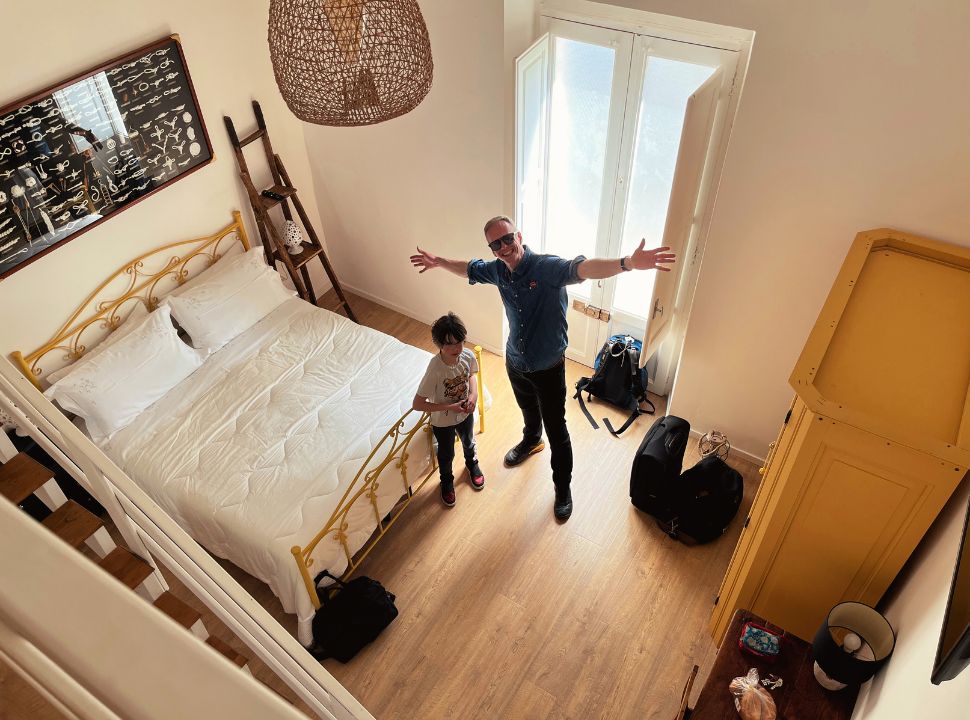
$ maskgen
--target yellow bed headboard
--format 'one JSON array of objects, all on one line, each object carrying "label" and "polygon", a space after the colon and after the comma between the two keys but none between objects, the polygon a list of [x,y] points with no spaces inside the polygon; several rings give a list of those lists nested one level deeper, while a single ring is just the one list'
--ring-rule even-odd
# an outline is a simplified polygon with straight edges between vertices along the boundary
[{"label": "yellow bed headboard", "polygon": [[[216,262],[234,241],[238,241],[246,251],[251,247],[239,211],[233,211],[233,222],[211,235],[170,243],[134,258],[109,276],[79,305],[64,324],[40,347],[29,353],[14,351],[10,356],[18,367],[39,389],[43,389],[40,379],[44,371],[40,364],[42,359],[54,350],[62,350],[66,353],[61,359],[71,363],[82,356],[87,349],[82,336],[92,327],[99,327],[110,332],[120,325],[127,313],[125,306],[133,301],[142,301],[150,312],[159,305],[158,293],[162,291],[166,283],[170,284],[169,291]],[[224,246],[222,241],[228,237],[232,239]]]}]

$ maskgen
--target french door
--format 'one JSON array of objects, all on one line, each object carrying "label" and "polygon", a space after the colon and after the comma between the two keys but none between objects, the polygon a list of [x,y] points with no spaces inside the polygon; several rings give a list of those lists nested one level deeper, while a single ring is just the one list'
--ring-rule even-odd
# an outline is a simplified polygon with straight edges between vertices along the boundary
[{"label": "french door", "polygon": [[719,100],[727,95],[736,65],[736,52],[556,19],[551,19],[546,33],[517,60],[516,147],[516,213],[524,241],[536,250],[562,256],[615,257],[631,254],[644,237],[649,248],[667,244],[679,254],[675,271],[668,273],[630,272],[605,280],[587,282],[569,287],[569,358],[591,366],[599,348],[610,334],[627,333],[644,340],[643,363],[654,357],[650,389],[665,395],[673,359],[664,355],[665,339],[677,327],[679,287],[699,230],[712,151]]}]

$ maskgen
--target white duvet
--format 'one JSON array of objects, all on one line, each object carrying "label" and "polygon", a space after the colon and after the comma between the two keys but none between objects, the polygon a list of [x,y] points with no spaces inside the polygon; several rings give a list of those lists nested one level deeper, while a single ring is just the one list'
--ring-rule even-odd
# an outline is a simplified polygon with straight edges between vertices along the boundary
[{"label": "white duvet", "polygon": [[[328,520],[344,492],[372,448],[396,420],[407,411],[430,357],[429,353],[296,299],[287,302],[205,361],[203,366],[101,446],[108,455],[186,530],[212,553],[228,560],[270,585],[285,609],[306,623],[314,611],[290,550],[293,545],[306,545]],[[348,534],[352,552],[364,545],[376,526],[376,517],[366,497],[357,502]],[[327,568],[337,576],[347,567],[343,548],[331,539],[324,539],[316,549],[311,574]],[[378,499],[381,515],[390,510],[404,491],[399,469],[391,465],[382,474]],[[427,440],[422,432],[409,453],[408,478],[414,482],[429,472],[430,455]],[[408,417],[410,428],[420,414]]]}]

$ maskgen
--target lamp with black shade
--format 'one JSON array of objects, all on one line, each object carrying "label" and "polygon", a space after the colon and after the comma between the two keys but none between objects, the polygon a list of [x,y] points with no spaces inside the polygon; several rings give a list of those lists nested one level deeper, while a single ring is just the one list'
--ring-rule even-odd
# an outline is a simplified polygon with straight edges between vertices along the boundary
[{"label": "lamp with black shade", "polygon": [[879,613],[867,605],[857,602],[842,602],[832,608],[825,621],[816,633],[812,646],[815,677],[822,686],[830,690],[840,690],[850,685],[860,685],[872,678],[891,656],[895,645],[895,634],[889,622]]}]

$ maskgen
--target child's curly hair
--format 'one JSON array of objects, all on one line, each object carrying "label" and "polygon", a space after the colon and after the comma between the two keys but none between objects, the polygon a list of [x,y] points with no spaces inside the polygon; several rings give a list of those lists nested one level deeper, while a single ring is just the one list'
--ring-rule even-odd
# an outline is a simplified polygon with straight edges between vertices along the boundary
[{"label": "child's curly hair", "polygon": [[465,325],[459,317],[453,313],[450,312],[435,321],[431,329],[433,342],[440,347],[447,344],[462,342],[467,338],[467,331]]}]

